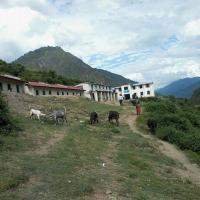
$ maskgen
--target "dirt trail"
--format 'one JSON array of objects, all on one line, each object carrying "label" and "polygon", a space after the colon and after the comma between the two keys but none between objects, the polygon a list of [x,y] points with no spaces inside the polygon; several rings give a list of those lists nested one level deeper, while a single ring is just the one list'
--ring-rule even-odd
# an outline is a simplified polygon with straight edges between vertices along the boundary
[{"label": "dirt trail", "polygon": [[173,145],[169,143],[158,139],[151,135],[147,135],[137,130],[136,123],[137,115],[131,115],[127,116],[122,116],[122,120],[124,121],[130,126],[131,130],[145,138],[153,140],[157,143],[158,151],[159,151],[163,154],[177,161],[182,164],[183,168],[184,169],[176,168],[174,169],[175,173],[183,179],[184,179],[188,180],[194,184],[199,185],[200,185],[200,168],[196,165],[198,164],[192,164],[186,156],[181,150],[179,150]]}]

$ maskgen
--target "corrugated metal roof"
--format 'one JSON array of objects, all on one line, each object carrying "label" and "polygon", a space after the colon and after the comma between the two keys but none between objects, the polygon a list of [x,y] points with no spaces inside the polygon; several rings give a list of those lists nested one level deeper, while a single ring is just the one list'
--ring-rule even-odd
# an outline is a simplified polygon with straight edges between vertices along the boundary
[{"label": "corrugated metal roof", "polygon": [[33,87],[51,88],[60,89],[69,90],[73,90],[84,91],[82,87],[80,86],[67,86],[60,84],[50,84],[42,82],[29,82],[29,86],[30,85]]}]

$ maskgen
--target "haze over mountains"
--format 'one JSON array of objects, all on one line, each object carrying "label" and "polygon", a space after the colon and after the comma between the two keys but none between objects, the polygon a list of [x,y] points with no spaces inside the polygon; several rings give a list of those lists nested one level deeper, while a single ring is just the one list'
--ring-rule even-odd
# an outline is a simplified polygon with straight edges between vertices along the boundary
[{"label": "haze over mountains", "polygon": [[196,89],[200,88],[200,77],[196,77],[192,78],[186,78],[175,81],[168,85],[162,88],[157,90],[158,93],[162,95],[169,96],[173,96],[181,98],[191,98],[191,97]]},{"label": "haze over mountains", "polygon": [[87,81],[99,83],[108,84],[112,86],[115,86],[128,83],[135,83],[135,82],[129,79],[124,78],[123,76],[112,73],[105,70],[98,69],[90,67],[89,65],[85,63],[80,59],[68,52],[65,52],[62,48],[58,47],[42,47],[38,49],[27,53],[16,60],[13,62],[16,63],[21,64],[26,67],[33,70],[54,70],[57,74],[62,75],[68,78],[77,79],[84,81]]}]

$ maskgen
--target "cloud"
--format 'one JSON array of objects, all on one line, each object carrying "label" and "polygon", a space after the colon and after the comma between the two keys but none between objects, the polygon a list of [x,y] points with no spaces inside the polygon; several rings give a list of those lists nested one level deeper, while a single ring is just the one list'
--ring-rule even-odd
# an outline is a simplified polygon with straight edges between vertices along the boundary
[{"label": "cloud", "polygon": [[158,0],[96,0],[92,1],[86,0],[29,0],[25,1],[17,0],[2,0],[0,6],[0,54],[1,58],[10,62],[28,51],[33,50],[42,46],[60,46],[65,50],[70,52],[81,58],[93,67],[97,67],[109,70],[135,80],[144,81],[154,81],[158,87],[176,79],[189,76],[200,76],[199,69],[200,57],[199,59],[200,47],[200,20],[199,15],[200,5],[197,0],[179,1],[181,0],[170,0],[166,1]]}]

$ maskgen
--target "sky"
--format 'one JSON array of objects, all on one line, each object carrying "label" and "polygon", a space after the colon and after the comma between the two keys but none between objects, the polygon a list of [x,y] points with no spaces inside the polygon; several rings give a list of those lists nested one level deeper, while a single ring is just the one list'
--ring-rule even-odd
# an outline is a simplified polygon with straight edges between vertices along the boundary
[{"label": "sky", "polygon": [[44,46],[58,46],[80,58],[92,67],[104,69],[119,74],[136,81],[143,82],[153,81],[156,87],[162,87],[177,79],[188,77],[200,76],[200,0],[97,0],[0,0],[0,59],[10,62],[28,52]]}]

